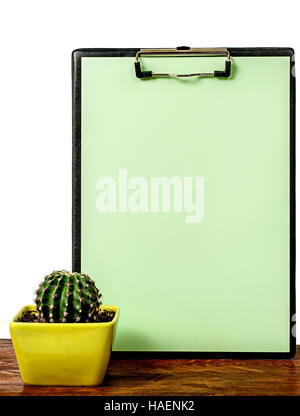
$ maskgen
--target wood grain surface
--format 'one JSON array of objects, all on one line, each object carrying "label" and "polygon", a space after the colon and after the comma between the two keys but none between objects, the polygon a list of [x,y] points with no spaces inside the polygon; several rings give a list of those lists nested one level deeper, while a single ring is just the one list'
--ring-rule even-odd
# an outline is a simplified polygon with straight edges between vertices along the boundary
[{"label": "wood grain surface", "polygon": [[0,396],[7,396],[99,396],[140,396],[147,395],[170,396],[174,395],[193,396],[236,396],[264,395],[296,396],[300,395],[300,346],[297,346],[297,353],[295,358],[290,360],[252,360],[212,359],[203,360],[199,359],[111,359],[104,383],[97,387],[49,387],[24,385],[21,379],[13,348],[10,340],[0,340]]}]

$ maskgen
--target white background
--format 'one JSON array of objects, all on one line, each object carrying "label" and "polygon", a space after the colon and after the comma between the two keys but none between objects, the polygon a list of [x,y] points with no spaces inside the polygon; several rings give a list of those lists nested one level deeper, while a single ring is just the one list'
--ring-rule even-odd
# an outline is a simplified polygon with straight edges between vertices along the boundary
[{"label": "white background", "polygon": [[[298,1],[286,0],[285,2],[256,0],[245,2],[240,0],[212,1],[153,0],[149,2],[138,1],[50,0],[16,0],[0,2],[0,38],[1,42],[0,69],[0,178],[1,182],[0,229],[1,282],[0,289],[0,338],[9,337],[8,322],[21,306],[32,302],[34,290],[44,275],[55,269],[71,269],[71,50],[81,47],[171,47],[183,45],[203,47],[247,47],[256,46],[293,47],[297,54],[300,49]],[[298,289],[298,305],[300,300]]]}]

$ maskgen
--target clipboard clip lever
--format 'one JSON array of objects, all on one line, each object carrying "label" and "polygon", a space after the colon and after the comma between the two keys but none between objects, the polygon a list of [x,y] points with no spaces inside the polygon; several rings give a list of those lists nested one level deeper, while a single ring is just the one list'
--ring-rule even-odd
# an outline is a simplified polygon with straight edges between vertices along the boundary
[{"label": "clipboard clip lever", "polygon": [[[135,69],[136,77],[142,79],[146,78],[161,77],[174,77],[178,78],[191,77],[213,77],[228,78],[231,73],[231,58],[230,51],[225,48],[212,48],[208,49],[200,48],[192,48],[184,46],[171,49],[140,49],[136,54],[135,65]],[[151,71],[143,71],[141,65],[139,58],[143,55],[157,55],[155,56],[163,55],[174,56],[178,55],[183,56],[199,55],[206,56],[226,56],[225,67],[224,71],[217,70],[212,72],[206,73],[195,73],[183,74],[161,73],[155,73]]]}]

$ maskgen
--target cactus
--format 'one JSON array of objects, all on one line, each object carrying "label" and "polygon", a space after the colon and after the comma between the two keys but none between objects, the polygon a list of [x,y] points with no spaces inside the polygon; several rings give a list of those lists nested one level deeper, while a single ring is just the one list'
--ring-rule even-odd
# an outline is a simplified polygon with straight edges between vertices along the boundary
[{"label": "cactus", "polygon": [[73,273],[64,270],[60,271],[55,271],[46,277],[37,290],[35,301],[38,319],[42,322],[92,322],[97,320],[99,309],[101,304],[100,300],[101,296],[93,280],[87,274]]}]

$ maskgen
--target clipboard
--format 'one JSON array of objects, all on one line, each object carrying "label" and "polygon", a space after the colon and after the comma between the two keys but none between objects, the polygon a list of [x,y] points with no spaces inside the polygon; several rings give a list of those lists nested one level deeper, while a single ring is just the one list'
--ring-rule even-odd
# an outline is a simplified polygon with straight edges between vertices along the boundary
[{"label": "clipboard", "polygon": [[121,317],[112,353],[128,357],[147,356],[172,356],[213,358],[289,358],[294,356],[296,343],[295,334],[295,88],[294,51],[289,48],[219,48],[211,49],[181,47],[172,49],[77,49],[72,55],[73,91],[73,216],[72,247],[73,270],[91,274],[102,291],[104,303],[120,305]]}]

